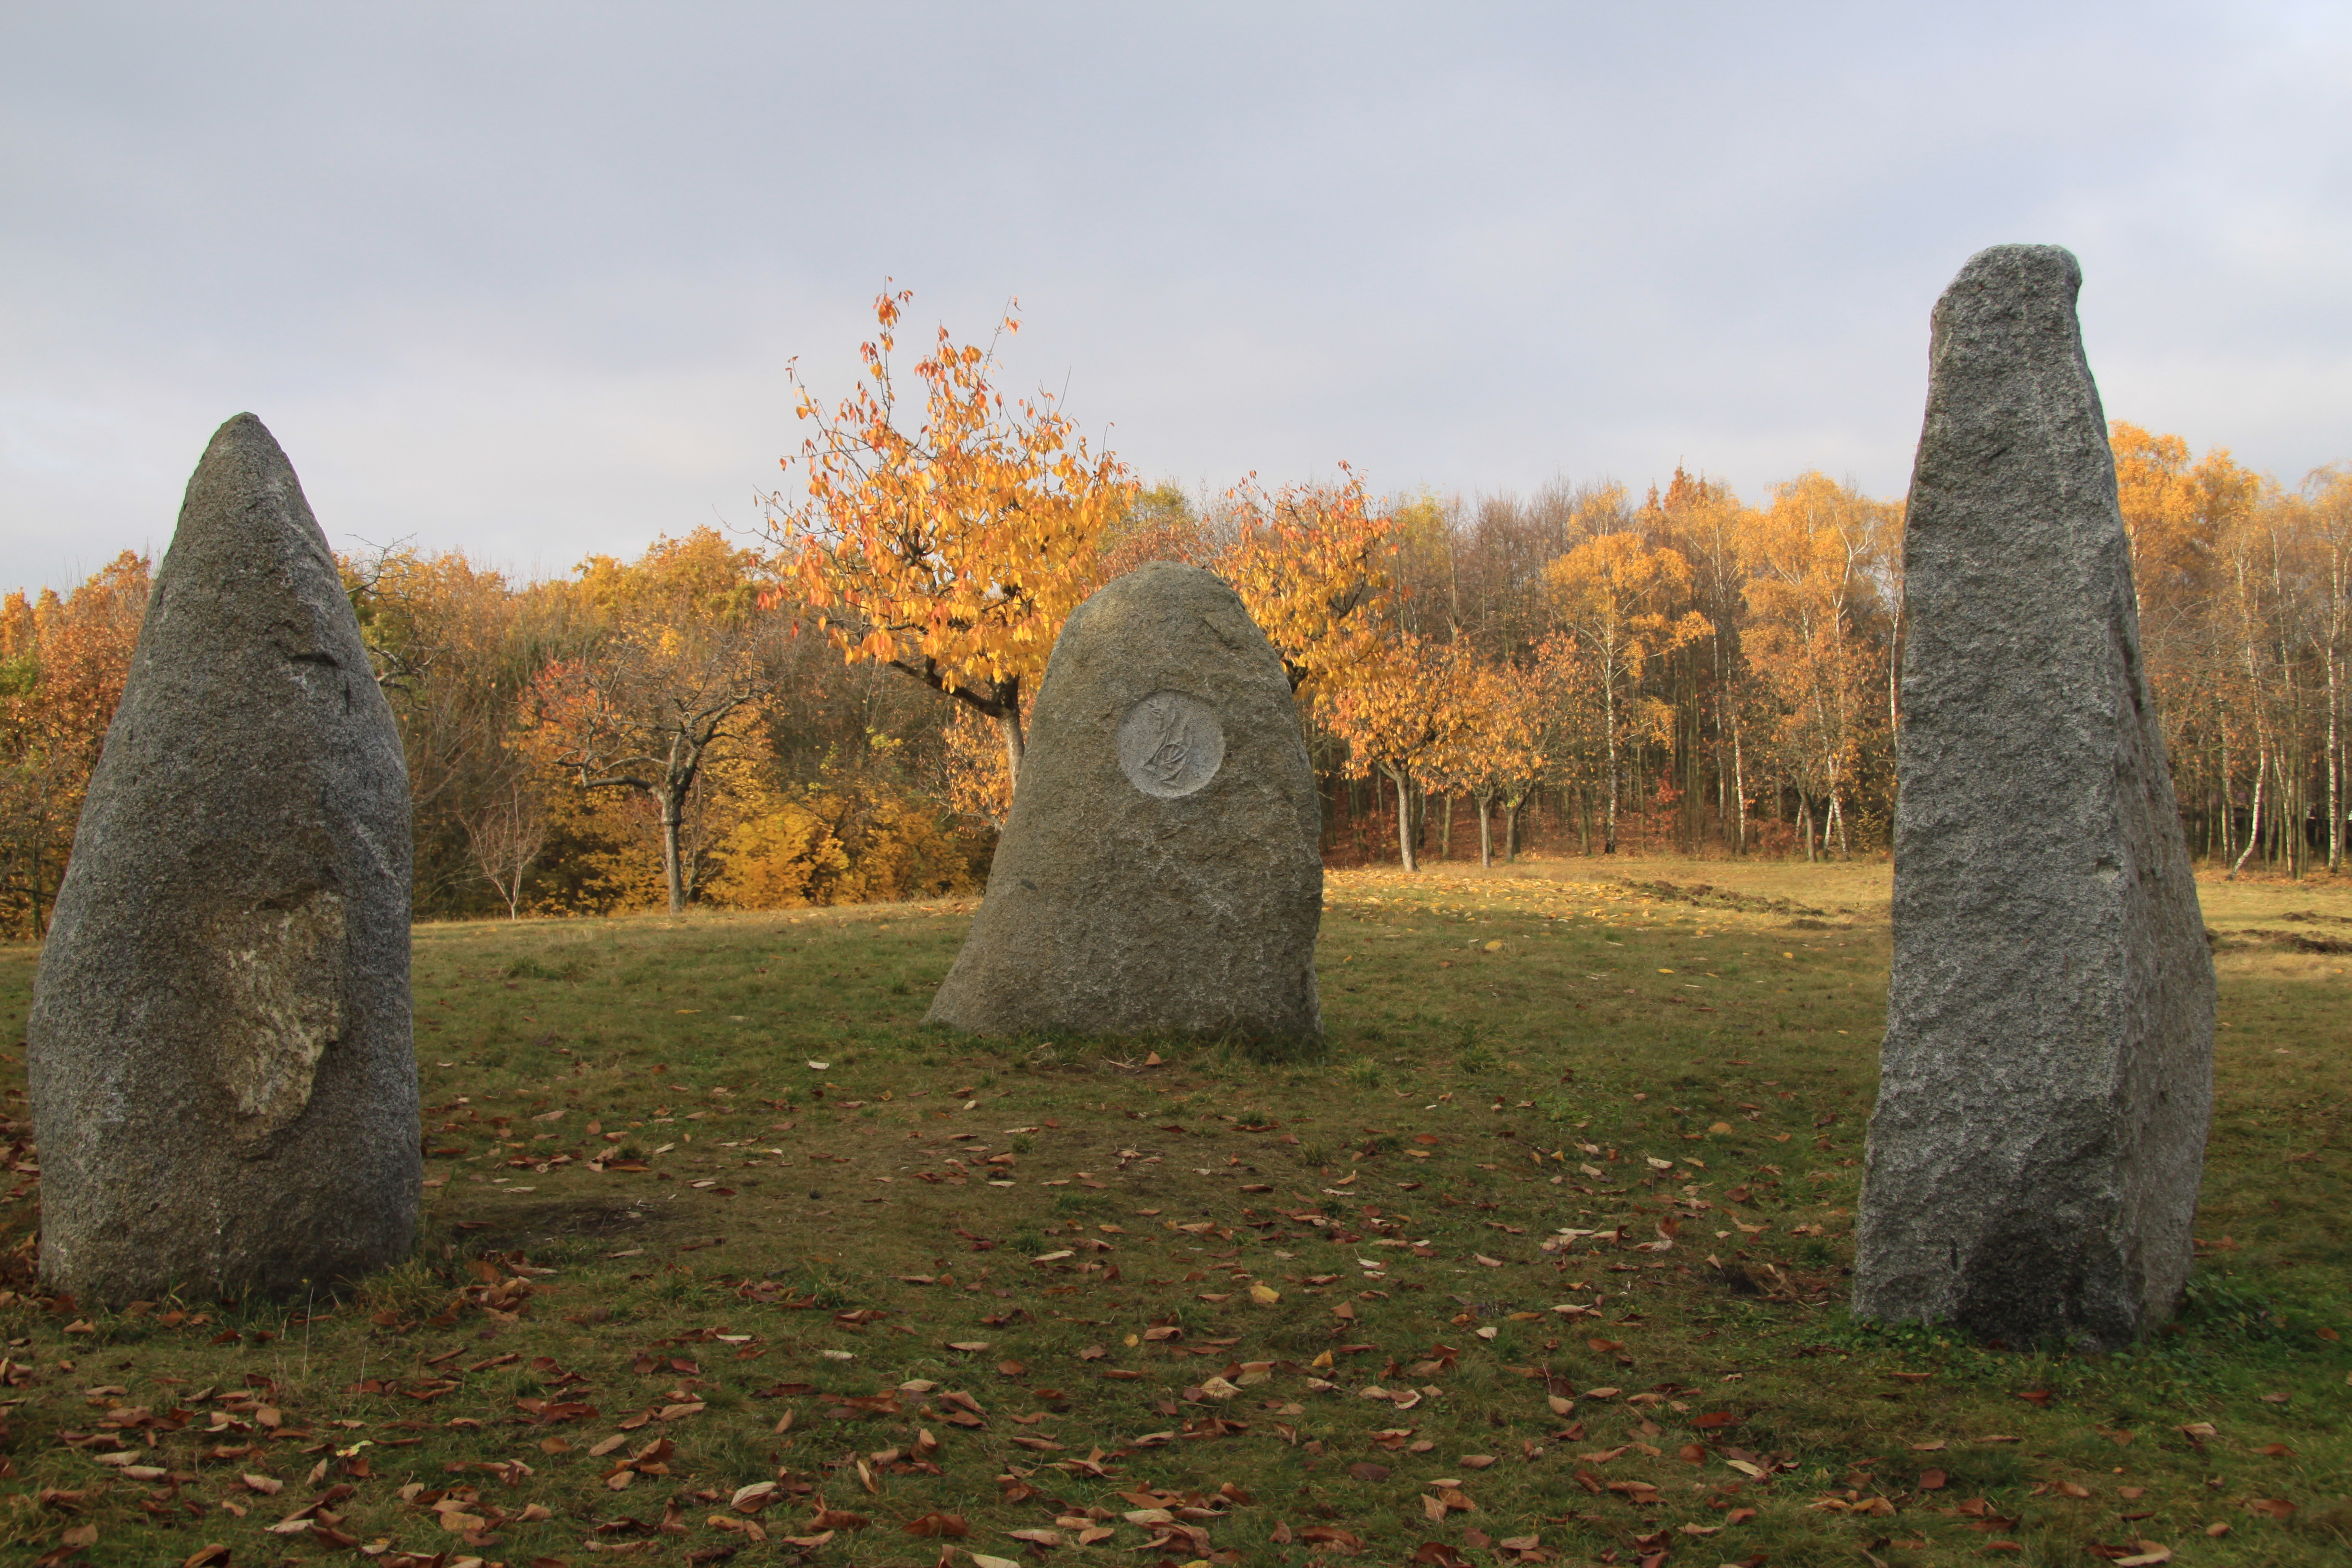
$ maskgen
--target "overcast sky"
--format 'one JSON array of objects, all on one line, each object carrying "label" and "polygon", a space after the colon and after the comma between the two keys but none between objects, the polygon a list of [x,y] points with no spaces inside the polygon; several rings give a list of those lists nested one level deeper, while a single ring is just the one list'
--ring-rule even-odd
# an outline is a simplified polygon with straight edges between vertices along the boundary
[{"label": "overcast sky", "polygon": [[1899,495],[1918,427],[1929,307],[1969,252],[2002,240],[2064,243],[2083,258],[2085,337],[2109,414],[2219,446],[2288,481],[2352,452],[2352,9],[2338,4],[2028,4],[1071,5],[120,4],[24,0],[0,7],[0,586],[73,581],[125,547],[163,551],[190,467],[222,418],[251,409],[278,434],[338,546],[406,540],[543,574],[713,521],[746,527],[798,441],[784,372],[791,360],[828,401],[847,391],[885,276],[916,290],[911,321],[981,337],[1012,295],[1026,321],[1005,357],[1013,384],[1051,388],[1146,477],[1220,489],[1250,469],[1274,483],[1356,465],[1375,489],[1481,493],[1614,477],[1638,488],[1686,462],[1756,498],[1807,468]]}]

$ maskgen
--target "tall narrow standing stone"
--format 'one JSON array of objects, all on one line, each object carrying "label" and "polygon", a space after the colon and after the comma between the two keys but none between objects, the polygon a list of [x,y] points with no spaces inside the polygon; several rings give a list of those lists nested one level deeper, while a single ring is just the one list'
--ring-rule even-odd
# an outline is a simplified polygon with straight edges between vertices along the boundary
[{"label": "tall narrow standing stone", "polygon": [[1320,1034],[1313,957],[1321,904],[1319,804],[1292,695],[1279,659],[1233,590],[1206,571],[1153,562],[1107,584],[1072,614],[1057,640],[1038,694],[1026,757],[978,916],[929,1013],[930,1020],[987,1035],[1040,1032],[1297,1038]]},{"label": "tall narrow standing stone", "polygon": [[325,1287],[404,1257],[414,1235],[422,1178],[409,989],[410,805],[401,745],[330,550],[285,456],[258,419],[241,414],[217,430],[190,481],[173,544],[157,575],[123,693],[94,774],[38,972],[27,1034],[31,1099],[42,1170],[42,1271],[57,1288],[110,1302],[183,1290],[236,1294]]},{"label": "tall narrow standing stone", "polygon": [[2112,1348],[2165,1320],[2184,1288],[2212,1091],[2214,976],[2157,716],[2144,673],[2128,551],[2100,402],[2084,358],[2074,308],[2081,271],[2058,247],[2002,246],[1973,256],[1936,306],[1927,413],[1907,507],[1892,974],[1880,1095],[1872,1123],[1858,1237],[1855,1313],[1894,1320],[1948,1321],[2018,1347],[2049,1341]]}]

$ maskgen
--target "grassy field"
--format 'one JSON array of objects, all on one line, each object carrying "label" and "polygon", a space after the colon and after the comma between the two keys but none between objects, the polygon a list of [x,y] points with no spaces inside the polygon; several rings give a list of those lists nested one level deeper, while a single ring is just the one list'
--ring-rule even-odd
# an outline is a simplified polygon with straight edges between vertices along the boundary
[{"label": "grassy field", "polygon": [[[1066,1039],[978,1044],[919,1024],[968,921],[970,904],[420,929],[415,952],[429,1194],[417,1257],[337,1303],[157,1302],[106,1313],[41,1298],[20,1269],[38,1203],[17,1045],[0,1071],[18,1145],[0,1231],[20,1270],[0,1300],[0,1556],[98,1563],[587,1563],[618,1552],[657,1563],[2341,1563],[2352,1557],[2352,1263],[2345,1239],[2346,990],[2352,888],[2206,882],[2222,978],[2221,1086],[2189,1312],[2134,1353],[2091,1359],[1982,1350],[1936,1332],[1855,1325],[1843,1310],[1888,955],[1885,867],[1577,860],[1331,877],[1319,959],[1328,1047],[1297,1059]],[[18,1041],[35,956],[0,952],[0,1007]]]}]

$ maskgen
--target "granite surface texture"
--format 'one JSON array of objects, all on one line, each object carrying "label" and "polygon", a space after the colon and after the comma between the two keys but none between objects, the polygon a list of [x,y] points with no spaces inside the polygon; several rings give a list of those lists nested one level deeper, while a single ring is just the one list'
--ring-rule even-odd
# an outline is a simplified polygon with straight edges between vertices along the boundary
[{"label": "granite surface texture", "polygon": [[1283,664],[1231,588],[1205,570],[1154,562],[1106,584],[1074,613],[1058,639],[1038,693],[1024,763],[979,912],[929,1014],[930,1020],[984,1035],[1055,1034],[1255,1038],[1315,1037],[1321,1026],[1313,963],[1322,893],[1318,796]]},{"label": "granite surface texture", "polygon": [[2158,721],[2144,672],[2129,555],[2100,401],[2084,353],[2075,310],[2081,273],[2073,255],[2052,246],[2000,246],[1972,257],[1935,307],[1927,406],[1907,509],[1891,983],[1880,1094],[1869,1135],[1853,1304],[1860,1317],[1952,1322],[2010,1345],[2120,1346],[2172,1313],[2185,1284],[2212,1091],[2215,979]]},{"label": "granite surface texture", "polygon": [[286,456],[258,419],[240,414],[215,433],[190,482],[173,543],[157,574],[122,697],[97,765],[38,971],[27,1036],[32,1109],[42,1163],[42,1272],[53,1286],[95,1300],[155,1300],[168,1289],[206,1294],[299,1293],[404,1258],[415,1233],[422,1182],[409,983],[411,812],[402,747],[333,558]]}]

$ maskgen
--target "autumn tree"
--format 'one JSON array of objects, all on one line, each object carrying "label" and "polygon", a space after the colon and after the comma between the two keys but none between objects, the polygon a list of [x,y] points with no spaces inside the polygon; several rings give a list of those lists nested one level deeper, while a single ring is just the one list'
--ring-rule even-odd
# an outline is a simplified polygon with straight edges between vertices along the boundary
[{"label": "autumn tree", "polygon": [[[1426,576],[1410,579],[1416,616],[1432,601],[1443,605],[1444,620],[1456,635],[1469,637],[1486,659],[1524,659],[1551,629],[1551,606],[1545,569],[1583,535],[1593,515],[1586,506],[1591,493],[1556,482],[1524,500],[1508,495],[1482,496],[1474,506],[1440,508],[1444,530],[1440,559],[1432,563],[1425,544],[1412,552]],[[1433,568],[1443,566],[1442,582]]]},{"label": "autumn tree", "polygon": [[30,935],[44,935],[50,904],[66,868],[88,784],[127,677],[149,595],[149,563],[126,551],[64,597],[46,588],[35,599],[12,592],[0,608],[0,896],[15,906]]},{"label": "autumn tree", "polygon": [[984,721],[968,708],[959,708],[945,727],[941,784],[944,802],[955,814],[982,822],[1001,831],[1010,816],[1013,782],[1006,764],[1006,753],[989,733]]},{"label": "autumn tree", "polygon": [[1413,808],[1415,794],[1456,742],[1464,713],[1460,697],[1468,669],[1468,652],[1433,645],[1410,633],[1398,633],[1370,675],[1340,687],[1328,701],[1331,730],[1348,744],[1359,773],[1386,778],[1396,795],[1400,865],[1408,872],[1418,869],[1418,837]]},{"label": "autumn tree", "polygon": [[1748,515],[1743,552],[1749,565],[1745,648],[1759,680],[1775,700],[1782,759],[1800,786],[1807,858],[1812,856],[1811,801],[1825,803],[1819,831],[1823,847],[1835,836],[1842,853],[1852,853],[1848,805],[1860,751],[1874,716],[1885,648],[1874,636],[1878,600],[1874,567],[1887,539],[1886,507],[1813,472],[1779,486],[1769,508]]},{"label": "autumn tree", "polygon": [[2306,577],[2301,503],[2217,447],[2192,463],[2187,441],[2117,421],[2111,428],[2121,508],[2131,542],[2146,667],[2163,719],[2177,792],[2207,853],[2240,868],[2265,843],[2294,865],[2302,845],[2299,818],[2308,796],[2302,709],[2313,696],[2301,628],[2324,619]]},{"label": "autumn tree", "polygon": [[1341,463],[1342,480],[1335,484],[1297,484],[1266,491],[1252,474],[1226,494],[1223,521],[1228,539],[1208,564],[1232,584],[1280,657],[1294,693],[1310,706],[1360,681],[1372,679],[1391,648],[1402,530],[1396,516],[1369,501],[1361,479]]},{"label": "autumn tree", "polygon": [[[954,342],[944,326],[914,371],[924,390],[919,423],[906,429],[891,359],[908,290],[876,300],[877,338],[861,345],[866,379],[828,415],[793,370],[797,416],[814,426],[798,460],[806,495],[796,502],[771,496],[770,531],[787,552],[785,571],[793,589],[847,658],[885,663],[993,721],[1003,738],[1008,774],[1017,783],[1024,745],[1022,699],[1042,676],[1055,637],[1089,587],[1097,542],[1108,523],[1126,510],[1134,482],[1113,454],[1091,455],[1073,419],[1049,394],[1008,401],[993,383],[994,352]],[[1000,332],[1017,332],[1018,317],[1007,313]]]},{"label": "autumn tree", "polygon": [[1218,527],[1179,485],[1166,481],[1133,492],[1128,505],[1112,519],[1098,542],[1089,587],[1097,587],[1149,562],[1166,561],[1214,569],[1221,547]]},{"label": "autumn tree", "polygon": [[707,526],[680,540],[661,539],[634,564],[598,555],[581,565],[575,592],[595,617],[595,628],[570,656],[550,661],[535,682],[529,710],[541,752],[588,791],[635,791],[654,806],[658,821],[663,877],[670,912],[680,913],[698,891],[700,842],[688,837],[689,812],[713,763],[754,744],[762,704],[777,688],[782,617],[761,606],[761,563],[753,552],[733,549]]},{"label": "autumn tree", "polygon": [[1744,596],[1750,570],[1741,550],[1748,513],[1727,485],[1678,466],[1662,497],[1654,490],[1639,521],[1653,542],[1672,547],[1691,565],[1690,606],[1707,622],[1707,634],[1686,644],[1675,658],[1668,699],[1677,710],[1676,732],[1690,837],[1697,837],[1699,811],[1711,782],[1717,823],[1727,848],[1740,854],[1747,844],[1750,762],[1748,722],[1755,694],[1741,641],[1748,613]]},{"label": "autumn tree", "polygon": [[2323,785],[2326,824],[2324,848],[2328,869],[2340,874],[2345,863],[2347,805],[2347,708],[2352,661],[2352,470],[2332,466],[2315,470],[2304,482],[2303,495],[2313,567],[2320,605],[2313,623],[2321,664]]},{"label": "autumn tree", "polygon": [[548,846],[550,825],[539,782],[520,758],[489,794],[473,802],[459,818],[479,874],[505,903],[510,921],[519,919],[527,875]]},{"label": "autumn tree", "polygon": [[2176,435],[2155,434],[2122,420],[2110,426],[2110,446],[2116,467],[2118,500],[2130,548],[2144,642],[2163,643],[2196,596],[2209,590],[2216,567],[2217,519],[2211,507],[2211,467],[2202,479],[2192,468],[2188,443]]},{"label": "autumn tree", "polygon": [[487,886],[514,912],[519,901],[482,861],[483,825],[511,811],[518,792],[544,803],[548,768],[523,746],[524,702],[548,661],[592,636],[594,613],[565,583],[518,583],[457,551],[426,553],[402,544],[343,562],[344,581],[402,739],[415,812],[414,904],[420,912],[474,913]]},{"label": "autumn tree", "polygon": [[1629,740],[1659,733],[1671,723],[1671,711],[1643,688],[1654,661],[1708,631],[1705,618],[1682,607],[1692,576],[1683,555],[1668,547],[1652,547],[1632,531],[1594,533],[1553,563],[1546,574],[1553,592],[1557,626],[1578,647],[1598,699],[1605,778],[1603,853],[1616,853],[1622,787],[1624,747]]},{"label": "autumn tree", "polygon": [[2238,467],[2225,449],[2216,449],[2195,470],[2205,513],[2215,522],[2219,600],[2224,617],[2214,626],[2227,672],[2214,683],[2226,706],[2222,718],[2241,759],[2252,752],[2245,842],[2230,865],[2233,878],[2268,837],[2292,869],[2305,851],[2300,824],[2306,811],[2305,752],[2308,727],[2300,721],[2308,700],[2298,623],[2309,610],[2294,517],[2263,477]]},{"label": "autumn tree", "polygon": [[1493,809],[1499,801],[1504,806],[1506,856],[1516,858],[1516,814],[1547,767],[1547,696],[1541,669],[1480,660],[1463,640],[1447,697],[1454,712],[1432,762],[1432,772],[1443,787],[1469,794],[1477,816],[1481,866],[1491,867],[1494,858]]}]

